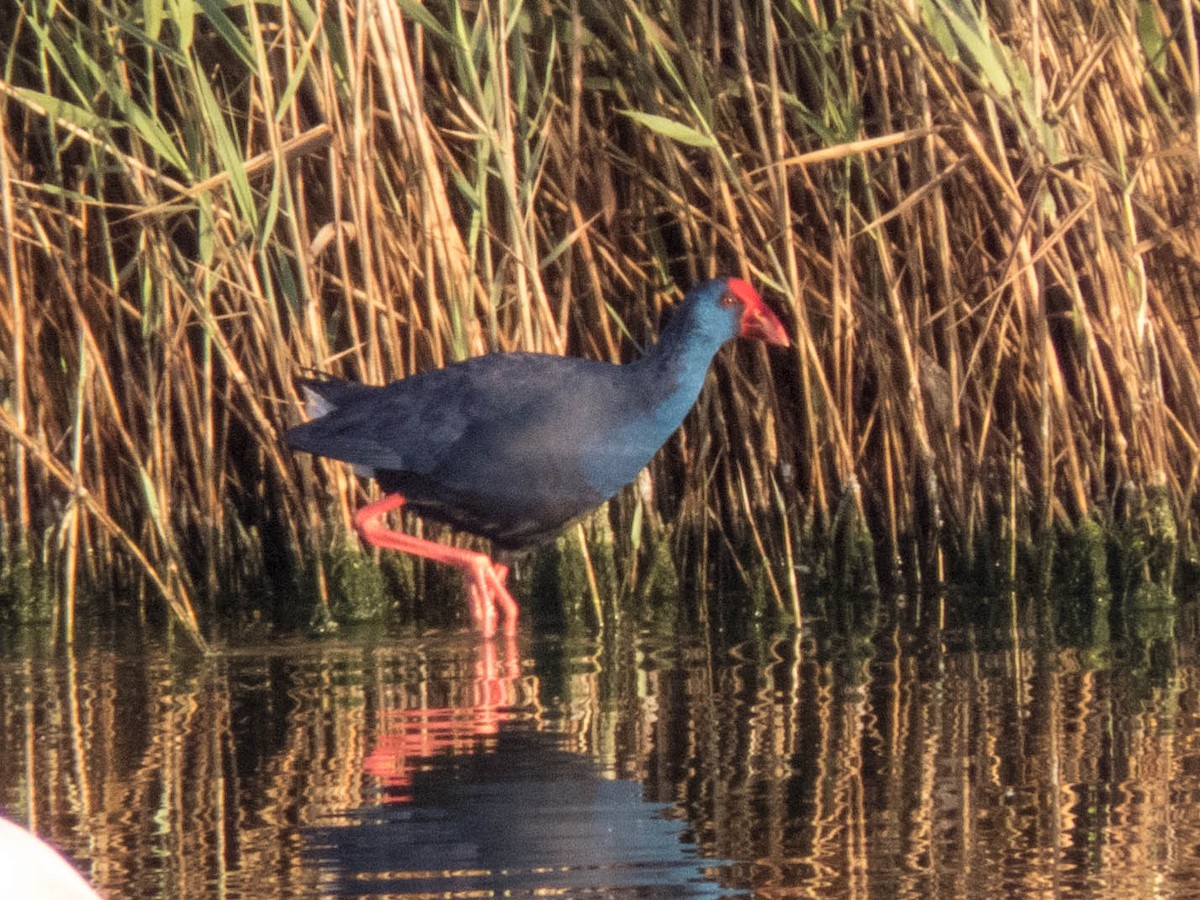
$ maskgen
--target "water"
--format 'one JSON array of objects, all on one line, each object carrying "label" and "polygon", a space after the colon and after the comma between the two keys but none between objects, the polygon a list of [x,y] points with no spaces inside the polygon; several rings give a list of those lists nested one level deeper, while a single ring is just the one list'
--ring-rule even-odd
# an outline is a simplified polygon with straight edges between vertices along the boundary
[{"label": "water", "polygon": [[702,638],[635,634],[482,640],[473,634],[356,633],[318,641],[290,639],[239,647],[206,662],[133,637],[80,644],[73,653],[9,640],[0,661],[0,807],[61,847],[107,897],[703,897],[1200,896],[1200,682],[1194,636],[1144,646],[1055,647],[1035,638],[962,632],[921,640],[890,629],[856,641],[785,635],[760,644],[723,647]]}]

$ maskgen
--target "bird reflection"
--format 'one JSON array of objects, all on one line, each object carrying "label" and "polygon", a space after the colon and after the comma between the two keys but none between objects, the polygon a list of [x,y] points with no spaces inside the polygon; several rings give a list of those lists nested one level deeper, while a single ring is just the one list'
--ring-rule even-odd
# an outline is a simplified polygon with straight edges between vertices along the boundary
[{"label": "bird reflection", "polygon": [[471,650],[470,673],[443,682],[449,689],[446,704],[429,706],[428,685],[422,684],[409,697],[410,707],[382,709],[377,718],[373,747],[363,761],[363,772],[377,779],[382,790],[381,803],[410,803],[413,774],[425,760],[440,754],[467,754],[479,752],[497,735],[502,725],[513,718],[526,701],[526,694],[521,685],[521,662],[515,634],[477,640]]}]

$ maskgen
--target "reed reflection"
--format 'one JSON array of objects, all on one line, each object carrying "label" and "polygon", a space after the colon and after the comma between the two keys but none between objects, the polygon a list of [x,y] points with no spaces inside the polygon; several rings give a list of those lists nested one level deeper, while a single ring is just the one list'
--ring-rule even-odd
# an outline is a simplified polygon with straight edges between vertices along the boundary
[{"label": "reed reflection", "polygon": [[[774,896],[1042,895],[1056,891],[1107,897],[1144,897],[1146,885],[1184,886],[1200,882],[1200,643],[1195,626],[1183,622],[1173,636],[1095,646],[1058,646],[1031,628],[1009,637],[964,629],[932,644],[893,628],[854,641],[793,636],[723,648],[707,637],[608,632],[600,638],[482,638],[469,634],[369,634],[234,649],[208,662],[135,641],[60,653],[35,648],[0,658],[0,804],[9,816],[64,849],[104,896],[311,896],[327,893],[330,868],[311,851],[317,831],[343,873],[353,871],[355,847],[393,853],[398,833],[433,860],[440,834],[476,848],[468,870],[494,872],[498,854],[531,871],[550,857],[551,835],[588,824],[592,835],[640,833],[662,876],[695,878],[698,855],[731,861],[714,875],[727,888]],[[385,872],[401,858],[384,855],[374,871]],[[480,890],[482,875],[460,889]],[[614,855],[632,845],[607,844]]]}]

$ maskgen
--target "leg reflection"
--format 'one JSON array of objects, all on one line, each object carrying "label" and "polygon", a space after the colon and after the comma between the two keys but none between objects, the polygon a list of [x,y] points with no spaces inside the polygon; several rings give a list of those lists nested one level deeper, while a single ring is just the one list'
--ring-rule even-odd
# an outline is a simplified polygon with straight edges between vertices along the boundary
[{"label": "leg reflection", "polygon": [[479,640],[474,635],[470,642],[450,645],[445,669],[433,665],[419,683],[404,685],[398,708],[382,708],[374,724],[372,748],[363,761],[364,774],[377,778],[387,803],[409,802],[413,768],[421,761],[442,753],[478,753],[517,711],[528,706],[529,694],[521,681],[521,662],[515,634]]}]

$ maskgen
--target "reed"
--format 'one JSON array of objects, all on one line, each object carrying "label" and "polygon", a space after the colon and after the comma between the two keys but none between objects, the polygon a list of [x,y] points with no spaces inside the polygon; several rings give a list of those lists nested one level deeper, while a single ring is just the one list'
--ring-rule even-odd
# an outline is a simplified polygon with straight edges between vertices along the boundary
[{"label": "reed", "polygon": [[[950,1],[710,5],[685,15],[674,2],[595,7],[559,0],[535,8],[505,0],[231,6],[118,2],[102,6],[29,0],[6,7],[0,133],[0,359],[5,591],[29,568],[68,624],[75,597],[134,583],[149,585],[193,636],[235,596],[305,582],[323,592],[363,489],[342,468],[281,453],[279,433],[299,416],[293,376],[309,367],[378,382],[486,350],[533,349],[623,360],[653,336],[679,288],[717,271],[751,277],[783,313],[796,340],[790,356],[743,348],[726,355],[694,415],[652,467],[654,495],[629,493],[612,510],[617,547],[651,561],[642,523],[670,521],[682,569],[703,568],[707,547],[731,546],[742,569],[764,568],[770,602],[786,615],[802,611],[798,563],[834,572],[820,538],[844,527],[847,503],[871,529],[877,561],[935,580],[969,569],[1000,528],[1012,545],[1085,520],[1116,523],[1130,493],[1164,498],[1170,548],[1191,541],[1200,463],[1196,202],[1200,66],[1193,31],[1167,3],[1093,6],[1067,0],[984,8]],[[685,544],[681,536],[718,523],[726,537]]]}]

